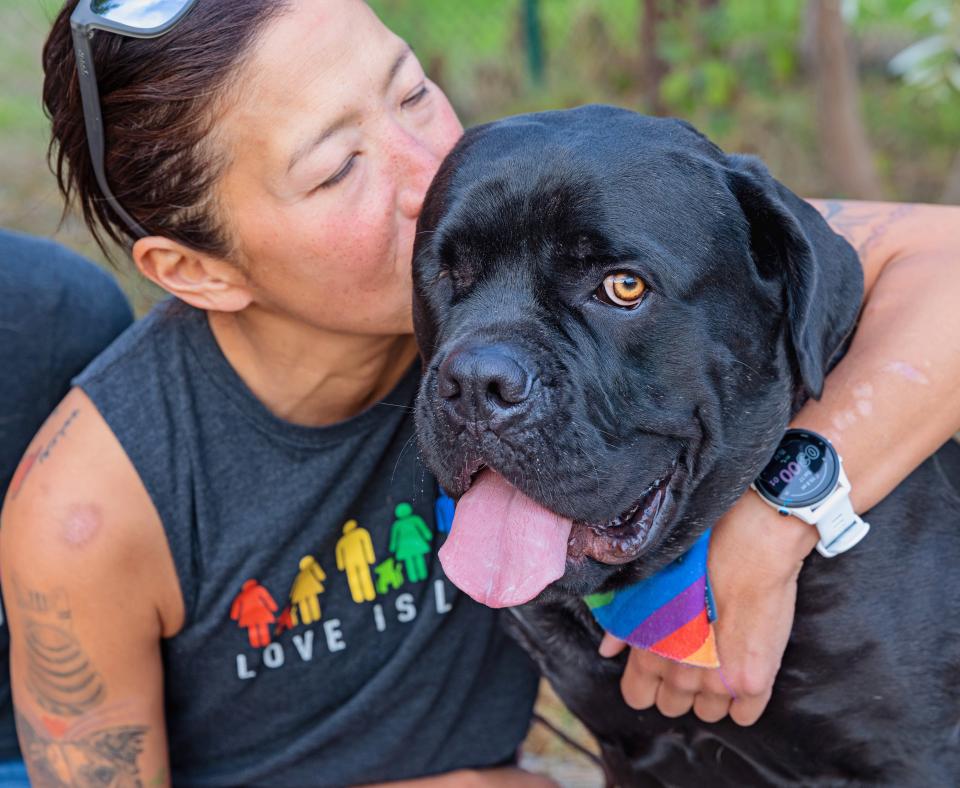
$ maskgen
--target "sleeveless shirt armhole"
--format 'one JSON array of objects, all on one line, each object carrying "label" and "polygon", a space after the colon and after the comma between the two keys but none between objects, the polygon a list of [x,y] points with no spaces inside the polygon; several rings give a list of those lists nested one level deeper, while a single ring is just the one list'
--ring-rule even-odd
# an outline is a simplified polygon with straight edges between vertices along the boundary
[{"label": "sleeveless shirt armhole", "polygon": [[194,619],[199,591],[199,584],[196,579],[199,575],[197,540],[195,520],[191,520],[188,534],[181,534],[171,521],[170,514],[164,511],[163,500],[169,500],[169,495],[156,487],[152,480],[153,474],[143,473],[141,461],[128,436],[120,434],[109,410],[102,405],[96,383],[114,364],[110,363],[95,371],[90,368],[73,379],[72,384],[82,390],[96,407],[130,462],[147,492],[162,527],[167,545],[173,559],[184,608],[184,619],[181,630],[187,627]]}]

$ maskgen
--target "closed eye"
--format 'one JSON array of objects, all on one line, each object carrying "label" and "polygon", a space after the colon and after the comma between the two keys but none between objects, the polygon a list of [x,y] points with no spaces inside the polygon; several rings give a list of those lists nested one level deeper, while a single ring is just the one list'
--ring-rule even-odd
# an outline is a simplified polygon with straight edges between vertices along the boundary
[{"label": "closed eye", "polygon": [[355,160],[359,154],[357,153],[352,153],[335,174],[317,186],[315,190],[330,188],[343,180],[349,173],[352,169]]},{"label": "closed eye", "polygon": [[401,102],[401,108],[409,108],[417,104],[426,96],[429,91],[426,83],[422,83],[414,93],[410,95]]}]

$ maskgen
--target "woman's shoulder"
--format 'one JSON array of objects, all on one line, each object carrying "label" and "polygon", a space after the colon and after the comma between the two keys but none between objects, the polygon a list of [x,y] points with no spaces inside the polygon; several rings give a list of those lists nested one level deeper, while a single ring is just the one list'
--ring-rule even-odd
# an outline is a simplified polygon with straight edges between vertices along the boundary
[{"label": "woman's shoulder", "polygon": [[131,325],[105,350],[92,361],[74,380],[74,384],[86,388],[86,384],[109,377],[111,385],[122,384],[124,378],[130,376],[140,378],[154,371],[158,375],[163,374],[161,367],[168,364],[181,352],[181,344],[176,341],[175,327],[186,318],[182,304],[175,299],[169,298],[159,302],[144,316]]},{"label": "woman's shoulder", "polygon": [[[83,391],[74,387],[47,420],[27,450],[9,488],[2,512],[2,551],[4,565],[51,573],[75,571],[106,577],[147,570],[153,560],[168,553],[160,520],[140,477],[108,425]],[[169,589],[157,588],[158,599],[169,594]]]},{"label": "woman's shoulder", "polygon": [[18,467],[8,490],[3,512],[4,520],[15,514],[50,515],[54,519],[78,506],[97,510],[101,515],[109,510],[127,521],[149,519],[154,512],[137,474],[112,431],[89,398],[81,389],[73,388],[50,415],[31,442]]}]

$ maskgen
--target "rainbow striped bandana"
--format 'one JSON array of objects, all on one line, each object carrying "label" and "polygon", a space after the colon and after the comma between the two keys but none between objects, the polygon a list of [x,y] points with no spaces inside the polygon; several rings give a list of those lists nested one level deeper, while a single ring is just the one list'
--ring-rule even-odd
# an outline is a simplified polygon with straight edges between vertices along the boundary
[{"label": "rainbow striped bandana", "polygon": [[584,599],[598,623],[607,632],[635,647],[642,648],[669,659],[697,667],[718,668],[719,664],[713,623],[716,619],[715,607],[707,575],[707,551],[710,534],[709,528],[689,551],[650,578],[618,591],[588,595]]}]

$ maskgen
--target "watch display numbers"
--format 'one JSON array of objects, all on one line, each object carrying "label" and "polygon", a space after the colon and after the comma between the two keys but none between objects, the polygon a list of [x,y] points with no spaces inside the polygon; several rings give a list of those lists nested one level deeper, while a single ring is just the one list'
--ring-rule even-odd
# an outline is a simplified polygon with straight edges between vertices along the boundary
[{"label": "watch display numbers", "polygon": [[810,505],[828,494],[837,481],[837,467],[836,454],[826,441],[813,434],[801,431],[788,431],[769,463],[757,479],[757,485],[765,495],[779,503],[792,506]]}]

